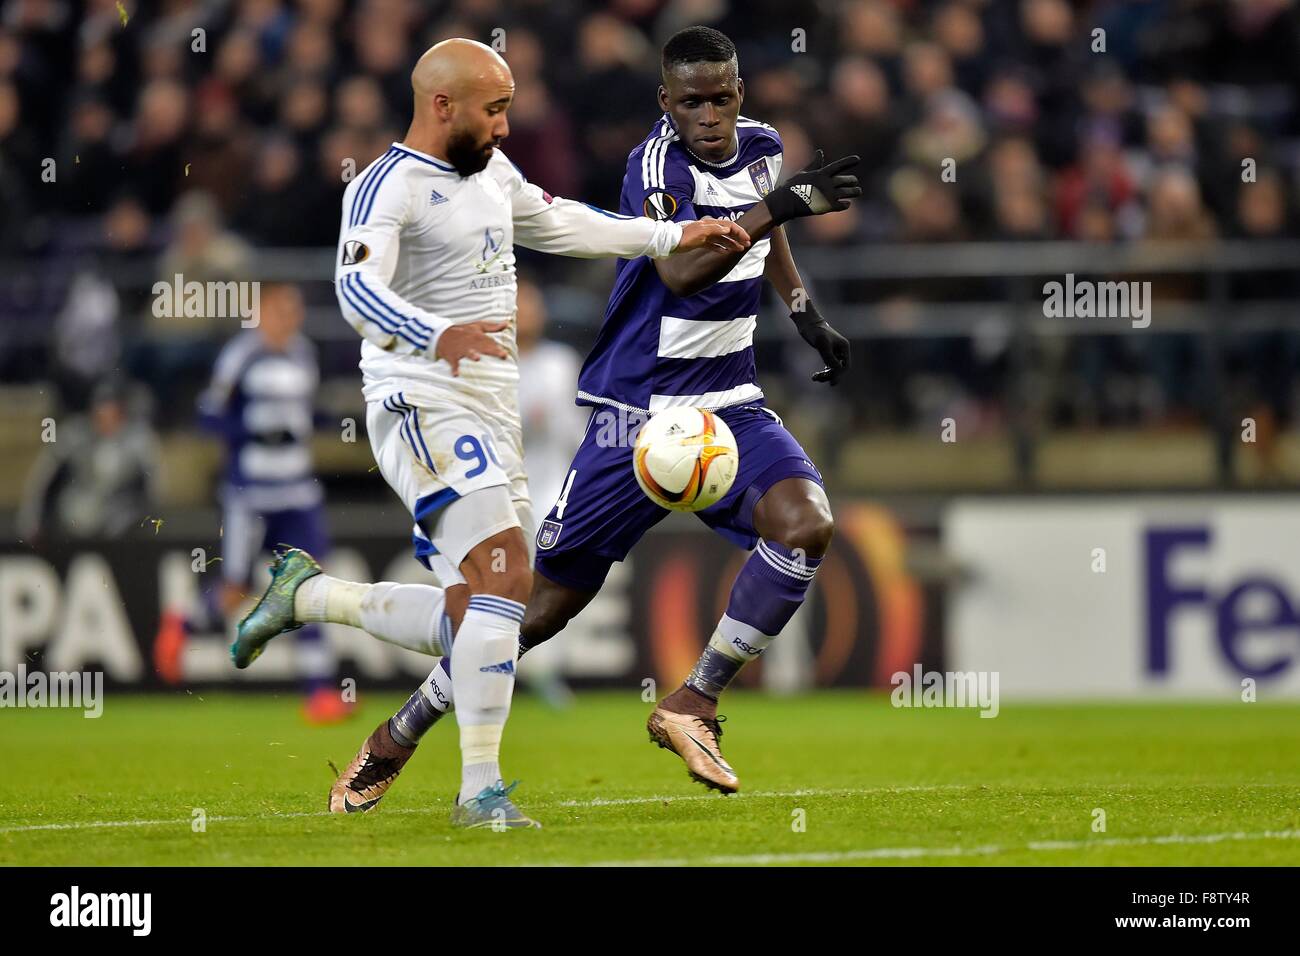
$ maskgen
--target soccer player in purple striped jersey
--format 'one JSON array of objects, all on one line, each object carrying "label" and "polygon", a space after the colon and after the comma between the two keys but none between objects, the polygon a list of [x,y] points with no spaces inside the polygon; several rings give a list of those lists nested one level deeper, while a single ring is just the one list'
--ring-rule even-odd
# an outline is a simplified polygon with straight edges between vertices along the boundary
[{"label": "soccer player in purple striped jersey", "polygon": [[[538,528],[534,580],[521,627],[520,653],[554,636],[596,596],[613,562],[622,560],[644,533],[667,514],[640,492],[632,471],[632,434],[609,424],[679,406],[708,407],[726,421],[740,446],[740,469],[730,493],[698,516],[727,539],[752,552],[734,583],[728,607],[684,685],[656,705],[647,725],[653,741],[681,756],[691,777],[721,792],[736,792],[739,778],[720,753],[718,699],[743,665],[761,655],[802,603],[832,536],[833,520],[819,472],[777,416],[766,408],[756,378],[752,342],[762,281],[770,283],[790,309],[796,328],[827,364],[813,379],[834,385],[849,367],[849,346],[808,301],[781,226],[790,219],[842,210],[861,192],[851,170],[857,156],[822,165],[820,152],[811,166],[778,184],[783,148],[774,128],[739,115],[744,92],[734,46],[724,34],[694,26],[675,35],[665,46],[659,102],[665,114],[629,158],[620,212],[667,222],[707,216],[737,221],[753,241],[749,249],[731,252],[699,250],[656,261],[646,256],[620,260],[601,333],[579,376],[578,403],[594,407],[584,438],[570,466],[560,496]],[[418,694],[392,720],[413,744],[455,703],[450,670],[444,658]],[[386,792],[398,768],[382,782]]]},{"label": "soccer player in purple striped jersey", "polygon": [[766,408],[756,374],[752,341],[764,279],[790,308],[792,322],[827,365],[815,378],[834,385],[849,366],[849,346],[808,301],[781,225],[793,218],[842,210],[861,192],[851,172],[857,156],[822,165],[820,152],[810,167],[781,183],[782,141],[774,128],[740,115],[744,87],[733,42],[714,29],[696,26],[677,33],[664,47],[659,103],[665,114],[629,158],[619,211],[659,219],[724,218],[738,221],[753,241],[746,253],[691,253],[670,261],[620,260],[601,332],[579,376],[578,402],[595,408],[559,499],[538,528],[535,582],[521,633],[521,651],[552,637],[595,596],[614,561],[622,560],[645,532],[667,514],[641,493],[633,477],[631,440],[609,441],[610,432],[627,435],[629,430],[600,427],[614,416],[644,417],[680,405],[711,409],[727,422],[739,445],[740,469],[730,493],[699,515],[705,524],[752,553],[734,583],[728,606],[686,682],[656,706],[647,724],[652,741],[682,757],[692,778],[722,792],[736,792],[740,780],[719,751],[718,698],[744,665],[760,656],[801,605],[830,541],[834,524],[820,474],[777,416]]}]

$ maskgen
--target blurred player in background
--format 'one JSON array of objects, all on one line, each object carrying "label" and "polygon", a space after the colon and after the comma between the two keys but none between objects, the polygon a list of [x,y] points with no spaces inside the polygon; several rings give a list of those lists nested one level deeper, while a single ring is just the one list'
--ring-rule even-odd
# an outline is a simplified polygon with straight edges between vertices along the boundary
[{"label": "blurred player in background", "polygon": [[[533,282],[520,279],[517,298],[516,335],[519,354],[519,399],[530,500],[546,508],[557,499],[568,471],[568,464],[581,439],[587,415],[572,402],[582,361],[578,352],[568,345],[546,338],[547,310],[541,290]],[[562,661],[559,646],[550,646],[530,656],[527,668],[521,671],[521,678],[551,706],[562,707],[572,703],[572,694],[562,678]]]},{"label": "blurred player in background", "polygon": [[[188,633],[226,630],[228,622],[247,598],[257,555],[285,545],[302,548],[322,557],[328,552],[322,490],[314,474],[310,446],[315,420],[315,399],[319,376],[314,346],[300,331],[305,314],[301,293],[294,285],[265,283],[261,287],[258,325],[232,338],[219,354],[209,386],[200,399],[200,423],[222,438],[226,446],[225,477],[221,488],[222,528],[221,584],[218,593],[204,593],[202,609],[188,615],[171,608],[164,612],[155,646],[155,665],[164,679],[177,684],[183,679],[182,658]],[[320,626],[311,623],[298,632],[295,653],[305,694],[304,715],[313,724],[335,723],[349,715],[353,704],[344,701],[336,682],[336,663]]]},{"label": "blurred player in background", "polygon": [[156,436],[143,417],[132,413],[128,388],[122,380],[110,376],[93,388],[88,413],[60,425],[29,473],[22,504],[17,517],[18,534],[32,544],[52,533],[76,539],[113,539],[142,524],[158,497],[159,455]]},{"label": "blurred player in background", "polygon": [[[514,805],[499,768],[500,745],[513,693],[519,630],[532,581],[530,542],[533,519],[524,470],[514,330],[516,299],[514,242],[541,251],[580,257],[668,255],[710,245],[741,251],[749,246],[744,231],[729,222],[659,222],[611,213],[549,194],[527,180],[496,146],[510,133],[506,113],[514,97],[513,75],[500,55],[482,43],[452,38],[424,53],[412,73],[414,117],[405,137],[349,184],[345,193],[334,284],[342,311],[359,335],[368,431],[379,470],[413,515],[416,554],[445,586],[349,583],[324,575],[308,553],[290,549],[277,563],[270,586],[240,627],[232,653],[236,666],[247,667],[275,635],[307,622],[347,623],[395,644],[444,656],[456,645],[447,671],[457,681],[462,774],[451,823],[459,827],[537,827]],[[330,808],[338,813],[371,809],[424,733],[441,714],[434,690],[419,689],[395,717],[377,727],[331,790]]]}]

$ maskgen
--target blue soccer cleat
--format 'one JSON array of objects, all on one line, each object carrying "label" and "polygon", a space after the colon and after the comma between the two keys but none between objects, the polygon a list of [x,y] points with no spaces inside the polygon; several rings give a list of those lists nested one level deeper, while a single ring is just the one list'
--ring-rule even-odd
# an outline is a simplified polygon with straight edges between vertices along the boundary
[{"label": "blue soccer cleat", "polygon": [[236,640],[231,647],[231,655],[236,667],[240,669],[247,668],[262,652],[266,644],[276,636],[303,626],[294,616],[295,596],[300,584],[323,571],[309,553],[292,547],[278,554],[271,568],[271,581],[252,611],[238,623]]},{"label": "blue soccer cleat", "polygon": [[453,826],[469,829],[490,828],[497,830],[511,828],[541,828],[541,824],[523,814],[508,797],[518,785],[518,780],[506,788],[501,780],[493,785],[485,788],[475,797],[463,803],[456,803],[451,812],[451,822]]}]

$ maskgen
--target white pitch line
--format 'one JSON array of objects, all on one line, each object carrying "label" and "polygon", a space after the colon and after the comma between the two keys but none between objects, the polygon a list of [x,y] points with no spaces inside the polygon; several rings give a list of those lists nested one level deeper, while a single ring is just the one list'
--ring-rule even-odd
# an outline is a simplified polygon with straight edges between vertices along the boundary
[{"label": "white pitch line", "polygon": [[[626,798],[600,798],[529,803],[529,807],[596,808],[611,806],[698,801],[743,800],[898,793],[972,789],[983,785],[946,784],[929,786],[902,786],[856,789],[804,789],[788,791],[760,791],[727,797],[716,794],[661,795]],[[191,825],[192,818],[103,821],[90,821],[0,826],[0,833],[11,833],[179,825]],[[212,823],[297,819],[332,816],[328,811],[311,811],[246,815],[208,816],[205,822]],[[442,808],[401,808],[381,811],[383,815],[414,814],[440,812]]]},{"label": "white pitch line", "polygon": [[[1013,784],[940,784],[886,786],[870,788],[802,789],[786,791],[757,791],[728,796],[711,793],[644,796],[640,797],[528,802],[532,808],[599,809],[604,807],[666,803],[776,799],[807,797],[856,796],[984,789],[1015,789]],[[33,832],[190,825],[192,818],[85,821],[0,826],[0,834]],[[209,823],[241,822],[331,817],[328,811],[305,811],[299,812],[210,816],[205,819]],[[384,816],[441,813],[441,807],[382,809]],[[901,852],[924,850],[926,854],[955,855],[940,848],[904,848]],[[1290,787],[1290,784],[1259,783],[1224,785],[1235,787]],[[1003,852],[1002,848],[967,848],[964,853]],[[669,863],[614,863],[607,865],[673,865]],[[1055,847],[1045,843],[1040,846],[1030,844],[1029,849],[1050,849]],[[1097,845],[1104,840],[1093,840],[1081,845]],[[1233,836],[1228,833],[1217,838],[1225,840]],[[1063,848],[1074,846],[1066,843]]]},{"label": "white pitch line", "polygon": [[930,857],[990,856],[1009,852],[1071,850],[1098,847],[1207,844],[1232,841],[1283,840],[1300,840],[1300,830],[1283,830],[1279,831],[1242,832],[1122,838],[1103,838],[1075,841],[1034,841],[1021,845],[1002,845],[931,847],[889,847],[856,850],[778,854],[764,854],[569,863],[546,863],[541,866],[628,867],[663,867],[749,865],[764,865],[798,863],[830,863],[880,859],[909,859]]},{"label": "white pitch line", "polygon": [[[129,820],[111,821],[89,821],[8,826],[0,827],[0,833],[11,833],[112,828],[123,828],[172,825],[190,825],[194,818],[178,819]],[[271,814],[255,816],[215,816],[206,818],[206,822],[237,822],[258,819],[264,820],[269,819],[300,818],[328,815],[322,812],[296,812]]]},{"label": "white pitch line", "polygon": [[944,784],[923,786],[895,786],[872,788],[806,789],[787,791],[759,791],[728,796],[715,793],[684,795],[670,795],[624,798],[596,798],[589,800],[568,800],[551,803],[539,803],[534,806],[544,807],[548,806],[570,808],[577,808],[649,804],[661,802],[710,801],[742,799],[766,799],[811,796],[819,797],[826,796],[859,795],[939,791],[944,790],[966,790],[976,788],[983,785]]}]

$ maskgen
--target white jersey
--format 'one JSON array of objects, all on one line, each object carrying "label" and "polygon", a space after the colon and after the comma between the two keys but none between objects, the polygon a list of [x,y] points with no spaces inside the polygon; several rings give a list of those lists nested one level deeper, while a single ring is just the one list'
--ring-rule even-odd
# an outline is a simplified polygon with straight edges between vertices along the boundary
[{"label": "white jersey", "polygon": [[[514,245],[578,257],[668,255],[681,240],[682,225],[608,213],[585,204],[553,197],[529,182],[498,149],[482,172],[464,178],[443,161],[396,143],[345,189],[335,281],[336,293],[345,319],[362,335],[361,362],[369,438],[380,472],[413,514],[416,556],[446,584],[460,583],[459,564],[475,544],[508,527],[520,526],[531,541],[532,512],[524,469],[515,338],[516,283]],[[508,355],[461,362],[456,377],[445,360],[436,359],[438,338],[450,326],[483,320],[505,321],[508,325],[494,336]],[[492,511],[493,498],[480,496],[469,512],[452,506],[460,498],[494,487],[507,488],[504,509]]]},{"label": "white jersey", "polygon": [[[681,224],[612,214],[578,202],[551,196],[532,183],[497,149],[483,171],[465,178],[444,161],[396,143],[349,184],[344,195],[335,285],[343,316],[364,338],[360,358],[364,396],[376,403],[400,391],[411,405],[454,396],[518,428],[516,389],[518,382],[514,328],[516,285],[514,243],[540,251],[579,257],[669,255],[680,240]],[[510,355],[506,360],[490,357],[460,363],[458,377],[453,377],[448,362],[435,358],[439,334],[449,326],[482,320],[503,320],[510,324],[494,336]]]}]

